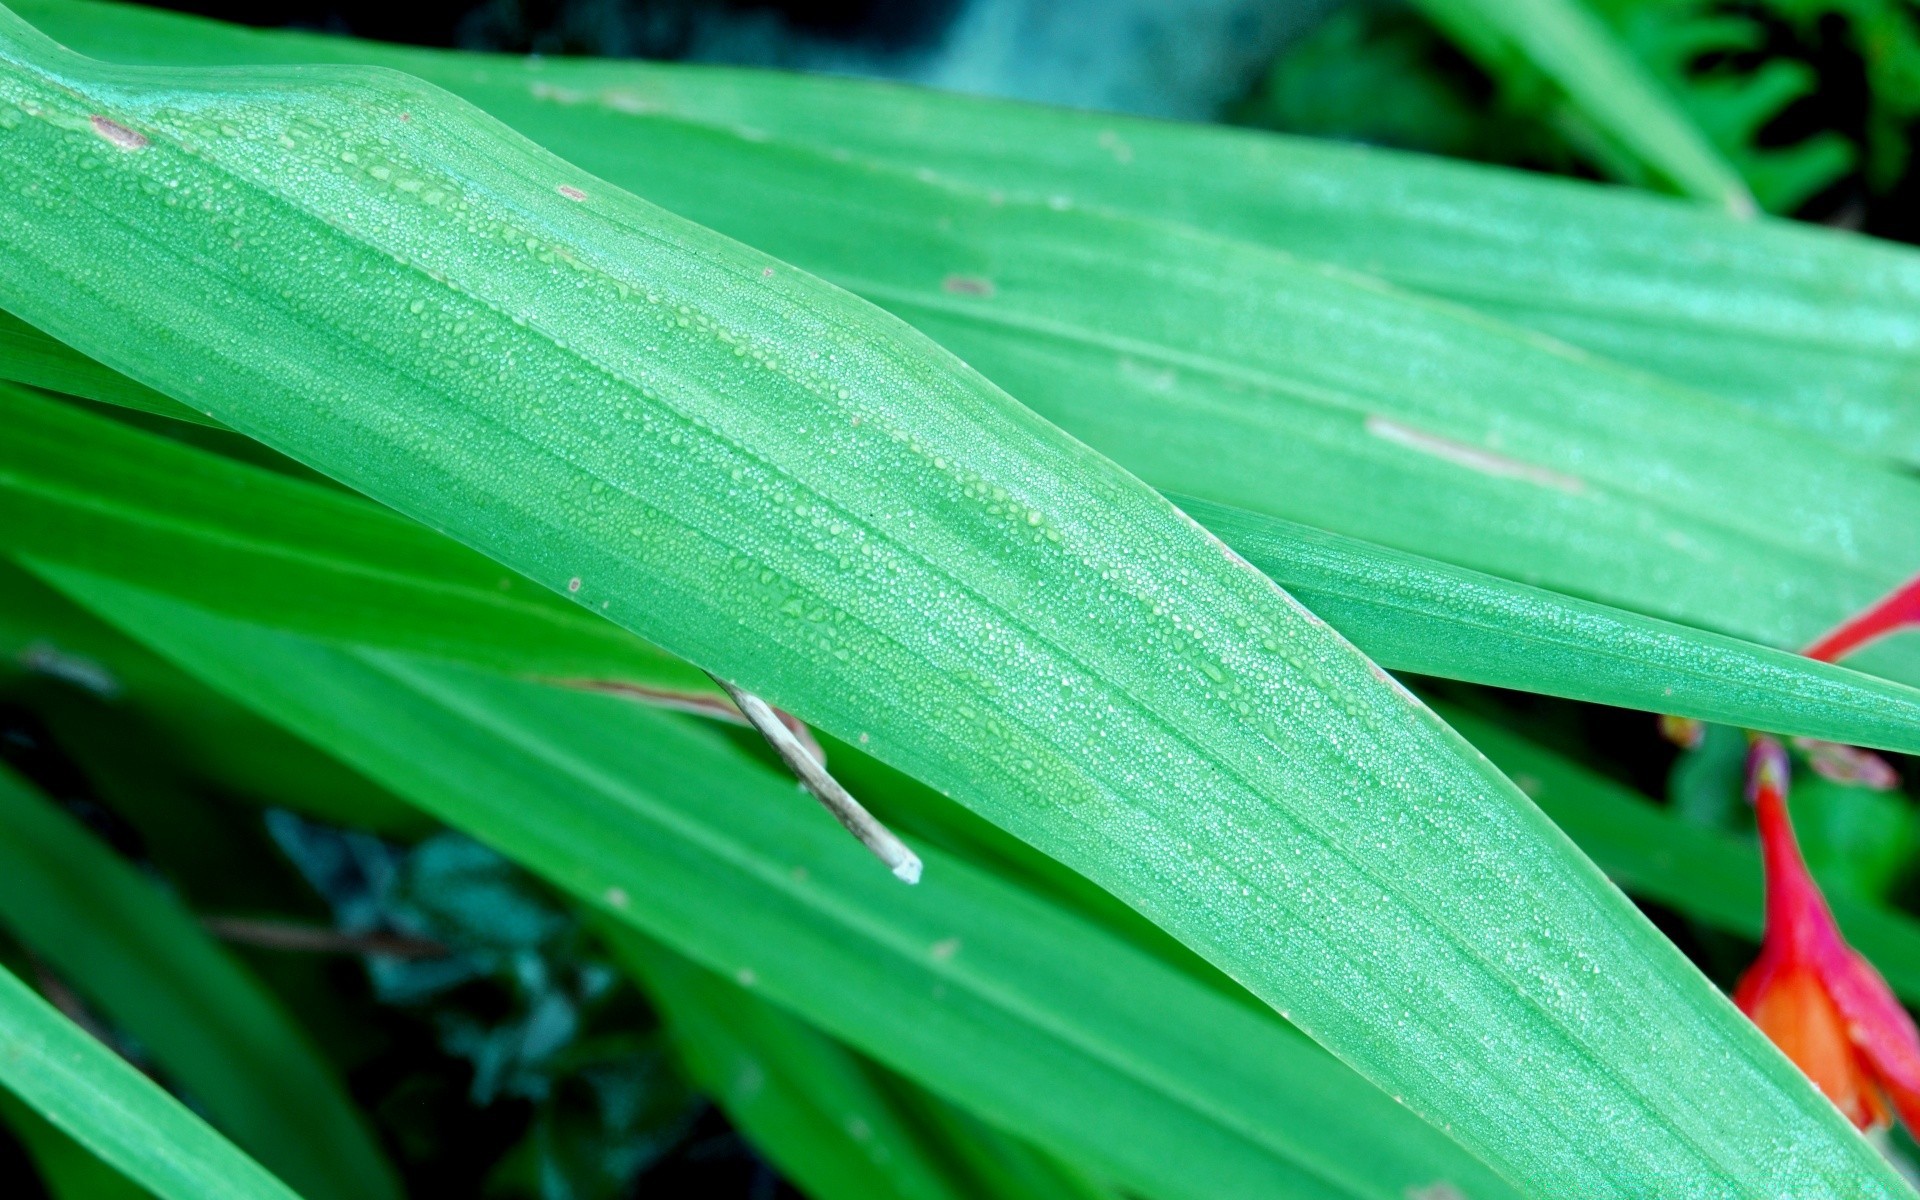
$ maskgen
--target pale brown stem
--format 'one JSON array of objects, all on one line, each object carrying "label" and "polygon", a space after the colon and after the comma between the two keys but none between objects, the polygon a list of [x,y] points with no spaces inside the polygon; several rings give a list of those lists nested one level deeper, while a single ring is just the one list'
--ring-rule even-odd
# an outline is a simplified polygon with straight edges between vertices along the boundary
[{"label": "pale brown stem", "polygon": [[728,695],[752,727],[761,734],[803,785],[850,833],[878,857],[896,877],[911,885],[919,882],[923,870],[920,858],[859,803],[806,749],[766,701],[715,676],[715,681]]}]

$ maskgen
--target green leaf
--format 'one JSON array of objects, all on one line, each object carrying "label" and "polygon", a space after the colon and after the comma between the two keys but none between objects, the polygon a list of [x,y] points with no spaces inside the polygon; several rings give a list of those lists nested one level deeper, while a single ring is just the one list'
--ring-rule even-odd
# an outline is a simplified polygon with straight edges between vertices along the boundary
[{"label": "green leaf", "polygon": [[56,681],[112,705],[120,718],[146,727],[185,763],[196,781],[226,795],[255,798],[331,821],[401,836],[418,835],[423,824],[419,815],[327,756],[222,697],[67,600],[7,558],[0,558],[0,679],[15,687],[23,686],[22,676]]},{"label": "green leaf", "polygon": [[[376,62],[430,78],[603,177],[722,230],[727,221],[684,206],[688,195],[752,203],[753,151],[770,136],[1020,201],[1132,214],[1340,265],[1453,300],[1716,394],[1862,450],[1920,463],[1920,413],[1909,388],[1920,339],[1920,253],[1890,243],[1774,219],[1744,222],[1626,189],[1306,139],[987,100],[863,81],[661,64],[438,53],[313,35],[253,31],[145,9],[72,0],[28,0],[15,7],[77,49],[119,61],[147,63]],[[730,170],[677,162],[645,147],[662,122],[689,120],[734,133],[742,153]],[[832,229],[850,250],[873,245],[879,258],[898,252],[843,224],[860,216],[856,205]],[[700,188],[656,191],[690,165]]]},{"label": "green leaf", "polygon": [[203,1121],[55,1010],[5,968],[0,966],[0,1083],[57,1127],[162,1200],[299,1200],[294,1193],[206,1125]]},{"label": "green leaf", "polygon": [[[1040,1166],[1043,1157],[993,1130],[969,1127],[946,1144],[928,1117],[942,1102],[920,1095],[917,1113],[910,1082],[883,1077],[849,1050],[736,984],[697,966],[634,930],[608,922],[606,934],[617,957],[639,979],[662,1010],[693,1077],[785,1175],[816,1200],[957,1200],[980,1195],[1006,1200],[1096,1199],[1101,1193],[1057,1167]],[[1000,1168],[1006,1159],[1026,1163],[1038,1181]]]},{"label": "green leaf", "polygon": [[[464,66],[469,92],[618,183],[856,290],[906,317],[1045,416],[1155,486],[1301,522],[1786,650],[1802,648],[1892,590],[1920,564],[1920,483],[1695,394],[1456,311],[1254,245],[1156,221],[935,182],[713,125],[642,115],[655,93],[586,86],[596,75],[532,78],[481,62]],[[1920,683],[1920,639],[1900,638],[1858,661],[1878,674]],[[1606,210],[1593,220],[1640,227],[1632,213]],[[287,54],[352,43],[276,43]],[[1772,235],[1736,244],[1743,263]],[[1032,123],[1026,109],[1012,109],[1010,133]],[[1551,257],[1541,246],[1510,250],[1515,257]],[[1591,235],[1566,227],[1555,234],[1569,244]]]},{"label": "green leaf", "polygon": [[1792,1067],[1503,778],[1370,662],[1130,475],[1040,419],[905,326],[839,290],[617,191],[408,77],[362,69],[153,71],[89,64],[9,19],[0,48],[0,298],[10,310],[90,355],[436,527],[943,790],[1138,908],[1519,1184],[1597,1194],[1790,1188],[1896,1195],[1903,1186]]},{"label": "green leaf", "polygon": [[1384,667],[1600,703],[1911,752],[1920,729],[1920,692],[1797,656],[1615,609],[1283,521],[1176,496],[1184,509]]},{"label": "green leaf", "polygon": [[10,314],[0,313],[0,378],[85,398],[182,420],[218,426],[210,419],[89,359]]},{"label": "green leaf", "polygon": [[922,885],[904,888],[777,772],[742,752],[719,728],[598,696],[516,682],[375,651],[349,652],[295,639],[73,570],[45,568],[64,587],[192,671],[383,781],[441,819],[500,850],[589,904],[798,1013],[806,1021],[1000,1125],[1153,1196],[1283,1195],[1400,1198],[1406,1190],[1448,1181],[1479,1200],[1509,1193],[1482,1165],[1245,998],[1232,999],[1092,923],[933,846],[917,846],[927,865]]},{"label": "green leaf", "polygon": [[[0,449],[0,548],[93,570],[292,632],[434,655],[529,676],[625,685],[656,696],[722,700],[705,676],[606,623],[559,602],[455,543],[349,496],[208,454],[0,386],[0,419],[11,433]],[[1267,517],[1177,496],[1182,508],[1384,666],[1396,669],[1889,749],[1920,751],[1920,695],[1900,685]]]},{"label": "green leaf", "polygon": [[59,810],[0,767],[0,919],[11,933],[142,1045],[231,1138],[311,1199],[399,1197],[399,1183],[339,1081],[279,1003],[183,909]]},{"label": "green leaf", "polygon": [[443,536],[360,498],[173,442],[0,384],[0,419],[10,431],[0,456],[0,546],[136,580],[240,617],[259,616],[298,633],[419,652],[539,676],[625,684],[670,695],[719,695],[709,678],[688,665]]},{"label": "green leaf", "polygon": [[7,1092],[0,1090],[0,1122],[16,1137],[31,1159],[50,1200],[149,1200],[150,1195]]},{"label": "green leaf", "polygon": [[1738,217],[1754,216],[1755,202],[1739,175],[1661,85],[1580,0],[1419,0],[1420,7],[1496,78],[1521,89],[1538,88],[1537,80],[1558,91],[1581,119],[1659,181],[1684,194],[1714,203]]}]

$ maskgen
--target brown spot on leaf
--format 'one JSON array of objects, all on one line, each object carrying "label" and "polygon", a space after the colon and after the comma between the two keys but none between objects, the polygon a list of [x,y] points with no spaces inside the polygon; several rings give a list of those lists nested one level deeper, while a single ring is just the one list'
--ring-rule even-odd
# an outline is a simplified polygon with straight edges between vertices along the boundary
[{"label": "brown spot on leaf", "polygon": [[557,190],[561,196],[577,202],[586,200],[586,194],[579,189],[568,185],[560,185]]},{"label": "brown spot on leaf", "polygon": [[951,294],[968,296],[991,297],[996,292],[992,281],[983,278],[968,276],[952,275],[945,278],[942,285],[943,290]]},{"label": "brown spot on leaf", "polygon": [[133,129],[100,115],[92,115],[89,120],[93,131],[102,138],[122,150],[129,151],[136,151],[147,147],[150,143],[146,136]]}]

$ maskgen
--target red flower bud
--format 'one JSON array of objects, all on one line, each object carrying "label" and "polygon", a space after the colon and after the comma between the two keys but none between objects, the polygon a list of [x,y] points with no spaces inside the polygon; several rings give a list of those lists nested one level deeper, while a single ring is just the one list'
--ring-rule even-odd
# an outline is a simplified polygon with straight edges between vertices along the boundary
[{"label": "red flower bud", "polygon": [[1920,1034],[1879,973],[1847,945],[1801,855],[1786,808],[1789,768],[1786,752],[1776,740],[1755,739],[1748,759],[1748,799],[1755,807],[1764,858],[1766,885],[1766,922],[1762,953],[1736,987],[1734,1002],[1859,1128],[1886,1125],[1889,1103],[1910,1130],[1920,1130]]}]

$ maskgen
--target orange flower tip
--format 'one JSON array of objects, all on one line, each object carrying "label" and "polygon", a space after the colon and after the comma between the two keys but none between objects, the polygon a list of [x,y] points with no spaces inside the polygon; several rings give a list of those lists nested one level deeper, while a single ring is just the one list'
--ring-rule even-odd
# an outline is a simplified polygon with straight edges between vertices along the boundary
[{"label": "orange flower tip", "polygon": [[1765,956],[1742,981],[1738,994],[1743,1011],[1849,1120],[1863,1130],[1888,1124],[1889,1112],[1869,1064],[1857,1045],[1854,1034],[1818,974],[1808,966],[1775,969]]}]

